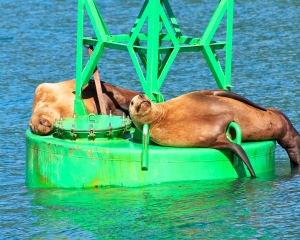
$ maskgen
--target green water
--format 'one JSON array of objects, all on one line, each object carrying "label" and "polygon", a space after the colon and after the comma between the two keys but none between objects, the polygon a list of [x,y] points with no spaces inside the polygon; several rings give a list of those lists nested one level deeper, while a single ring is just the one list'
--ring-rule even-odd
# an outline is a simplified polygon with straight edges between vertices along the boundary
[{"label": "green water", "polygon": [[[77,2],[64,0],[44,1],[31,0],[27,1],[1,0],[0,5],[0,81],[1,85],[0,108],[0,239],[231,239],[298,239],[300,232],[300,213],[299,200],[300,172],[298,168],[291,171],[287,154],[278,145],[276,151],[276,172],[256,179],[233,179],[218,181],[182,182],[148,186],[141,188],[104,188],[72,190],[50,190],[42,189],[30,190],[25,187],[25,134],[30,116],[34,90],[38,84],[45,82],[57,82],[75,77],[76,21]],[[290,118],[296,128],[300,130],[299,103],[300,50],[298,46],[300,35],[300,0],[236,1],[234,27],[232,77],[233,91],[243,95],[262,106],[279,108]],[[216,86],[201,54],[187,54],[178,56],[162,88],[163,93],[166,99],[199,89],[212,89]],[[218,0],[189,1],[179,0],[170,2],[184,35],[201,36]],[[129,57],[126,53],[108,50],[99,64],[101,80],[130,89],[140,91],[140,85]],[[127,33],[133,24],[143,1],[134,0],[114,1],[97,1],[111,34]],[[224,32],[221,28],[218,34],[221,40]],[[87,32],[93,33],[87,23]]]}]

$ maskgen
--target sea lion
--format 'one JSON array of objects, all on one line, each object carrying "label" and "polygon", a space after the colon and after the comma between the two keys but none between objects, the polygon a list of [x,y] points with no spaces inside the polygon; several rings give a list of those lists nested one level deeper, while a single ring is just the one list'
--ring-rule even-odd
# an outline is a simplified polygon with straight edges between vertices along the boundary
[{"label": "sea lion", "polygon": [[256,177],[250,162],[243,149],[238,145],[229,141],[226,135],[226,128],[230,122],[236,122],[242,128],[242,141],[251,141],[276,140],[288,153],[291,163],[298,165],[300,164],[300,141],[299,134],[290,121],[282,112],[274,108],[264,108],[257,105],[245,98],[237,94],[222,90],[207,90],[188,93],[165,102],[156,104],[150,101],[146,95],[140,94],[134,97],[131,102],[129,108],[129,112],[133,122],[141,132],[144,124],[149,124],[150,139],[157,144],[165,146],[184,147],[205,147],[219,149],[231,149],[238,157],[244,161],[252,177]]},{"label": "sea lion", "polygon": [[[75,85],[75,80],[68,80],[63,82],[53,83],[42,83],[37,87],[35,92],[31,118],[30,121],[30,127],[33,133],[40,135],[46,135],[53,132],[53,123],[62,116],[63,117],[72,117],[74,113]],[[131,100],[138,92],[131,91],[126,89],[117,87],[101,81],[105,107],[107,112],[112,111],[112,115],[121,115],[124,113],[128,116],[128,107]],[[96,114],[100,114],[100,108],[94,81],[92,79],[82,91],[82,98],[89,113],[93,112]]]}]

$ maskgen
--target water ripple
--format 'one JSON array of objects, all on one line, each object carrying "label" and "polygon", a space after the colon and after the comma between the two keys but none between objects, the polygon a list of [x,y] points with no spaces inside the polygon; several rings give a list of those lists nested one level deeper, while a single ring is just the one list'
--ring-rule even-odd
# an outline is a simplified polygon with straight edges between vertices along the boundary
[{"label": "water ripple", "polygon": [[[278,145],[276,151],[276,169],[274,174],[267,174],[256,179],[235,179],[231,180],[186,182],[155,185],[141,188],[104,188],[85,190],[57,190],[44,189],[30,190],[25,188],[25,134],[30,116],[34,90],[38,84],[45,82],[56,82],[75,77],[77,2],[61,0],[57,1],[30,1],[2,0],[0,4],[0,49],[1,63],[0,74],[1,78],[0,111],[1,116],[0,133],[0,217],[1,239],[185,239],[298,239],[300,230],[300,208],[298,202],[299,197],[300,169],[290,169],[288,156]],[[296,127],[300,129],[298,94],[300,69],[299,64],[300,49],[296,47],[299,41],[300,1],[294,0],[241,1],[235,0],[232,76],[233,91],[242,94],[258,104],[268,107],[276,107],[284,111]],[[195,90],[217,88],[201,53],[178,55],[162,87],[162,92],[167,99]],[[171,2],[172,7],[184,35],[201,37],[218,1],[200,0],[181,0]],[[128,53],[106,50],[99,64],[100,73],[103,80],[126,88],[141,91],[140,85]],[[111,34],[127,33],[134,23],[134,19],[142,5],[142,1],[106,1],[96,1]],[[223,38],[225,27],[217,31],[217,37]],[[93,34],[91,27],[88,23],[86,27],[87,34]]]}]

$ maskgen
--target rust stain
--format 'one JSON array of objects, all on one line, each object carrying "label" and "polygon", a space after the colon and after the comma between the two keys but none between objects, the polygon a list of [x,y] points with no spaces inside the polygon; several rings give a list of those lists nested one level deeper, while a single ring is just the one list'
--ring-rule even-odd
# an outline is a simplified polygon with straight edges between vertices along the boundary
[{"label": "rust stain", "polygon": [[[35,179],[39,181],[38,184],[37,182],[38,187],[55,187],[55,185],[51,182],[49,181],[47,177],[40,173],[39,158],[39,151],[37,147],[36,146],[32,148],[33,152],[32,150],[33,155],[29,157],[33,160],[32,162],[31,170],[35,176]],[[36,163],[34,165],[33,161],[34,162]]]},{"label": "rust stain", "polygon": [[86,153],[89,158],[92,159],[94,158],[93,153],[93,151],[89,150],[87,150]]},{"label": "rust stain", "polygon": [[100,187],[102,186],[100,180],[100,170],[98,170],[94,177],[95,178],[90,181],[84,184],[85,187]]},{"label": "rust stain", "polygon": [[36,168],[39,169],[39,165],[38,152],[38,148],[34,148],[34,153],[35,157],[34,155],[36,166]]}]

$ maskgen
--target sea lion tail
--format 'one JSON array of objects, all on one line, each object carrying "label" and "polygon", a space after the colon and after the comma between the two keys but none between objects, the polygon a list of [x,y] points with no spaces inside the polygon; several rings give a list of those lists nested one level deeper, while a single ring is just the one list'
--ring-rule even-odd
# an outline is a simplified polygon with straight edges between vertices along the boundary
[{"label": "sea lion tail", "polygon": [[245,152],[241,146],[232,142],[227,142],[220,145],[218,143],[218,146],[213,148],[224,149],[230,149],[244,162],[247,167],[247,168],[250,173],[252,178],[256,178],[256,175],[252,166]]}]

